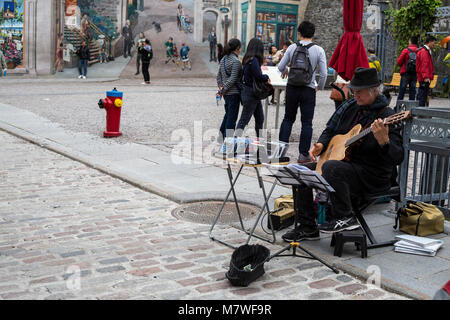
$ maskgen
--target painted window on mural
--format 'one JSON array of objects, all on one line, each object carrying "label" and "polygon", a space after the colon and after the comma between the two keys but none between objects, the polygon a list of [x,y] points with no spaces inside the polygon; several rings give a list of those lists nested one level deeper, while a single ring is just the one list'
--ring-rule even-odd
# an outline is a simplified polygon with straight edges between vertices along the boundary
[{"label": "painted window on mural", "polygon": [[[274,45],[278,48],[281,48],[286,41],[294,42],[296,38],[297,16],[296,14],[284,12],[279,12],[271,11],[280,9],[277,4],[273,4],[274,8],[266,8],[267,11],[263,10],[258,10],[256,16],[256,28],[255,32],[256,36],[263,41],[265,50],[268,50],[269,46]],[[291,10],[296,10],[296,8],[291,8]],[[268,2],[263,4],[268,5]]]},{"label": "painted window on mural", "polygon": [[255,20],[262,21],[276,21],[276,13],[272,12],[258,12],[257,15],[257,19]]},{"label": "painted window on mural", "polygon": [[264,23],[257,23],[256,28],[256,37],[262,41],[264,45],[265,50],[268,50],[268,46],[274,43],[275,43],[276,35],[276,29],[277,25],[276,24]]},{"label": "painted window on mural", "polygon": [[24,28],[24,17],[23,13],[24,5],[24,0],[0,0],[0,49],[3,53],[7,64],[8,69],[12,69],[24,67],[23,51],[24,43],[24,36],[23,32]]},{"label": "painted window on mural", "polygon": [[279,14],[278,17],[278,22],[290,23],[294,23],[294,25],[297,21],[297,17],[296,15],[288,14]]}]

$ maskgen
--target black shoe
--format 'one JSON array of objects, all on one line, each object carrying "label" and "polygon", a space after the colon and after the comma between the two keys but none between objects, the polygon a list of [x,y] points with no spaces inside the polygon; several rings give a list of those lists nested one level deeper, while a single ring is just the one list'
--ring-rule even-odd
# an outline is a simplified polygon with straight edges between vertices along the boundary
[{"label": "black shoe", "polygon": [[320,236],[319,229],[309,228],[302,227],[300,226],[288,232],[283,235],[282,234],[282,239],[287,242],[297,241],[304,240],[319,240]]},{"label": "black shoe", "polygon": [[360,226],[358,222],[355,217],[351,216],[352,217],[345,217],[341,219],[335,220],[330,221],[323,224],[319,225],[319,229],[321,232],[328,233],[333,233],[345,230],[353,230],[359,228]]},{"label": "black shoe", "polygon": [[139,72],[136,72],[135,75],[139,75]]}]

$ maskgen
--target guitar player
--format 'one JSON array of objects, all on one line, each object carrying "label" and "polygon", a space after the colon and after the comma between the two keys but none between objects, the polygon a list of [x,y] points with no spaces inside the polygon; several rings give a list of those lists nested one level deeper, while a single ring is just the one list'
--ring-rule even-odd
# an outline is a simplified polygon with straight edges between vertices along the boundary
[{"label": "guitar player", "polygon": [[348,157],[342,160],[329,160],[323,163],[322,175],[329,184],[337,191],[330,194],[331,206],[331,213],[327,212],[327,222],[318,226],[313,206],[313,193],[311,189],[303,186],[299,187],[297,220],[300,224],[294,229],[281,236],[284,240],[290,242],[296,240],[320,240],[320,232],[331,233],[359,228],[359,224],[352,213],[352,199],[360,197],[365,193],[385,192],[391,188],[391,181],[395,166],[401,163],[403,159],[403,146],[399,128],[392,126],[385,125],[382,119],[386,118],[395,113],[389,108],[387,99],[380,91],[380,83],[378,79],[376,70],[372,68],[357,68],[348,87],[353,93],[354,97],[348,100],[332,115],[317,142],[311,147],[309,154],[313,161],[304,165],[312,170],[316,168],[316,158],[326,150],[332,138],[336,135],[345,134],[359,123],[364,129],[370,127],[371,132],[352,146]]}]

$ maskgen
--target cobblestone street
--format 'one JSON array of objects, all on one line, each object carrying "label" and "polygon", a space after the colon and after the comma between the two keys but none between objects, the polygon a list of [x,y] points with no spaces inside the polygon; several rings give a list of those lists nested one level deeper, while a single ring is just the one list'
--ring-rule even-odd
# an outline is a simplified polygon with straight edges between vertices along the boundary
[{"label": "cobblestone street", "polygon": [[[372,284],[367,284],[341,272],[338,276],[319,263],[305,259],[276,258],[265,264],[266,274],[246,288],[233,287],[225,277],[233,250],[208,239],[209,226],[175,219],[170,213],[178,204],[139,189],[84,165],[0,131],[2,155],[0,165],[0,298],[6,299],[276,299],[404,299]],[[234,228],[220,226],[219,233],[234,243],[242,243],[246,238]],[[282,247],[264,244],[273,252]]]}]

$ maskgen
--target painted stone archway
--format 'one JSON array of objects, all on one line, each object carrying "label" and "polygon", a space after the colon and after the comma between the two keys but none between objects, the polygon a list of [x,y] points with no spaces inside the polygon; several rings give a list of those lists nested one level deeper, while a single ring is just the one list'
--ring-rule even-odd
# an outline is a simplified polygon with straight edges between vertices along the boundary
[{"label": "painted stone archway", "polygon": [[194,19],[194,41],[198,43],[203,43],[203,24],[204,14],[208,12],[214,13],[217,17],[215,29],[216,31],[218,42],[222,37],[222,28],[221,26],[222,16],[220,12],[217,8],[208,5],[206,1],[200,0],[195,0],[194,9],[195,16]]}]

